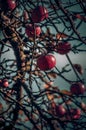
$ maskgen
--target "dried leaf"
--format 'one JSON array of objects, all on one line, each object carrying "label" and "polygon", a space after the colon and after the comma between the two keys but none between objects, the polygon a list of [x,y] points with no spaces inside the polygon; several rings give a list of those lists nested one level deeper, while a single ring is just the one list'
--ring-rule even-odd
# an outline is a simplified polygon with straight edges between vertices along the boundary
[{"label": "dried leaf", "polygon": [[58,75],[54,72],[50,72],[49,71],[48,76],[52,78],[56,78],[57,76]]},{"label": "dried leaf", "polygon": [[63,94],[70,96],[73,94],[69,91],[67,90],[61,90],[60,92]]},{"label": "dried leaf", "polygon": [[68,36],[68,35],[63,33],[59,33],[57,34],[56,35],[56,39],[61,40],[63,38],[67,38]]},{"label": "dried leaf", "polygon": [[[48,82],[50,83],[45,83],[44,86],[45,89],[51,88],[51,85],[54,83],[52,82]],[[47,90],[46,94],[49,100],[50,100],[54,99],[54,95],[50,94]]]},{"label": "dried leaf", "polygon": [[17,41],[18,39],[18,38],[14,32],[12,35],[12,39],[13,41]]},{"label": "dried leaf", "polygon": [[47,88],[45,89],[49,88],[50,88],[50,87],[53,83],[54,82],[49,82],[44,84],[44,88]]},{"label": "dried leaf", "polygon": [[48,94],[47,95],[47,96],[49,100],[53,100],[54,99],[54,95]]},{"label": "dried leaf", "polygon": [[82,75],[84,71],[83,70],[82,66],[79,64],[73,64],[74,67],[77,71],[78,72]]},{"label": "dried leaf", "polygon": [[25,70],[28,71],[30,70],[30,66],[26,66]]}]

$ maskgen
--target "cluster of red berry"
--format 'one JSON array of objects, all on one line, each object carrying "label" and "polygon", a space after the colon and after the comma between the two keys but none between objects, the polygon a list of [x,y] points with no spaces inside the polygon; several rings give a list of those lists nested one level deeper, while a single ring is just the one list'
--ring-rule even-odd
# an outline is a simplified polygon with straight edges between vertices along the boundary
[{"label": "cluster of red berry", "polygon": [[[54,109],[53,114],[54,114],[59,117],[64,117],[68,120],[75,119],[79,119],[80,118],[82,113],[81,109],[72,107],[68,108],[70,109],[66,108],[65,107],[63,103],[63,105],[61,104],[55,105],[57,104],[53,105],[53,111]],[[85,90],[85,88],[84,84],[80,82],[75,82],[77,83],[73,83],[70,87],[70,91],[72,95],[78,96],[84,94]],[[81,106],[84,110],[86,107],[86,105],[82,104],[81,105]]]},{"label": "cluster of red berry", "polygon": [[[34,24],[28,24],[26,27],[25,31],[28,37],[34,38],[40,36],[41,32],[41,30],[40,26],[35,23],[39,23],[43,21],[49,17],[48,11],[47,8],[46,8],[43,6],[38,6],[32,10],[31,15],[32,23]],[[45,71],[48,70],[49,70],[55,67],[56,65],[56,61],[55,56],[51,55],[53,54],[48,54],[46,55],[41,55],[37,60],[37,65],[40,69],[41,70]],[[67,42],[65,43],[60,42],[59,44],[58,42],[58,46],[53,50],[56,52],[57,52],[62,55],[67,54],[71,49],[71,44]],[[17,4],[15,0],[7,0],[5,5],[7,5],[7,6],[11,12],[13,10],[16,8]],[[26,18],[27,17],[29,16],[24,13]],[[4,5],[3,3],[2,5]]]},{"label": "cluster of red berry", "polygon": [[62,105],[58,105],[55,107],[56,115],[59,117],[64,117],[65,116],[67,120],[75,119],[79,119],[81,116],[81,110],[78,108],[70,108],[69,110],[67,109]]},{"label": "cluster of red berry", "polygon": [[[33,23],[39,23],[46,19],[47,17],[48,19],[48,12],[46,8],[42,6],[38,6],[34,9],[33,10],[31,14],[31,18]],[[27,26],[26,29],[26,33],[28,36],[29,37],[39,36],[41,32],[41,30],[40,26],[35,26],[31,24]]]},{"label": "cluster of red berry", "polygon": [[[42,55],[38,58],[37,62],[37,66],[41,69],[39,70],[43,70],[44,71],[49,70],[55,67],[56,65],[56,61],[55,56],[52,55],[52,54],[48,54],[46,55]],[[33,23],[37,23],[41,22],[47,18],[48,18],[49,14],[48,16],[48,12],[46,8],[41,6],[37,6],[32,12],[31,16]],[[26,33],[28,36],[29,37],[39,36],[41,34],[41,30],[40,26],[34,25],[36,26],[34,26],[30,24],[30,26],[29,24],[26,28]],[[57,52],[62,55],[67,54],[71,49],[71,44],[67,42],[68,43],[64,43],[60,42],[56,48],[56,49],[53,50],[56,52]]]}]

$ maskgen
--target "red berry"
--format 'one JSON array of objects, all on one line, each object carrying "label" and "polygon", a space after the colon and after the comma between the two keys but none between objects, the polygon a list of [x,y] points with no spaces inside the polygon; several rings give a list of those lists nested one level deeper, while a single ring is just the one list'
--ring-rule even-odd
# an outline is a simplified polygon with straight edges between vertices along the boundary
[{"label": "red berry", "polygon": [[3,85],[4,87],[8,87],[9,85],[8,80],[6,79],[3,80]]},{"label": "red berry", "polygon": [[12,10],[16,7],[16,3],[15,0],[7,0],[8,7],[11,11]]},{"label": "red berry", "polygon": [[54,56],[50,54],[46,55],[41,55],[37,60],[37,65],[40,69],[41,70],[49,70],[55,67],[56,63],[56,60]]},{"label": "red berry", "polygon": [[60,43],[62,42],[58,43],[57,49],[56,50],[59,54],[63,55],[68,53],[71,49],[71,44],[67,42],[68,43]]},{"label": "red berry", "polygon": [[83,94],[85,92],[85,88],[84,84],[83,84],[79,82],[77,83],[75,83],[71,85],[70,89],[71,93],[76,95]]},{"label": "red berry", "polygon": [[32,20],[34,23],[38,23],[42,21],[47,18],[48,18],[48,12],[46,8],[42,6],[37,6],[32,12],[31,16]]},{"label": "red berry", "polygon": [[81,115],[81,111],[78,107],[77,109],[75,108],[71,108],[70,110],[66,112],[66,117],[68,120],[75,119],[79,119]]},{"label": "red berry", "polygon": [[27,26],[25,32],[26,30],[26,35],[27,33],[28,37],[32,37],[32,39],[35,35],[38,36],[39,36],[41,32],[41,28],[39,26],[35,26],[35,27],[30,24],[30,25]]},{"label": "red berry", "polygon": [[66,110],[62,105],[58,105],[57,107],[56,105],[56,115],[60,117],[64,116],[66,112]]}]

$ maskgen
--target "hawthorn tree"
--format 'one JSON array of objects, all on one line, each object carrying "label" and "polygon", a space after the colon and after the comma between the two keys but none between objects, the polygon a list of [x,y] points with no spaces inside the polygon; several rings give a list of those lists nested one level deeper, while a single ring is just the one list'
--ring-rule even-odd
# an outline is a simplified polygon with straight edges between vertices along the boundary
[{"label": "hawthorn tree", "polygon": [[[86,31],[82,29],[86,27],[86,0],[23,0],[0,0],[0,56],[0,130],[56,130],[86,130],[86,104],[85,100],[86,96],[85,77],[85,69],[80,62],[74,61],[73,58],[74,57],[78,58],[82,53],[85,54],[86,50]],[[61,61],[61,64],[59,65],[58,61]],[[85,63],[85,55],[83,58]],[[62,85],[64,81],[64,86]]]}]

